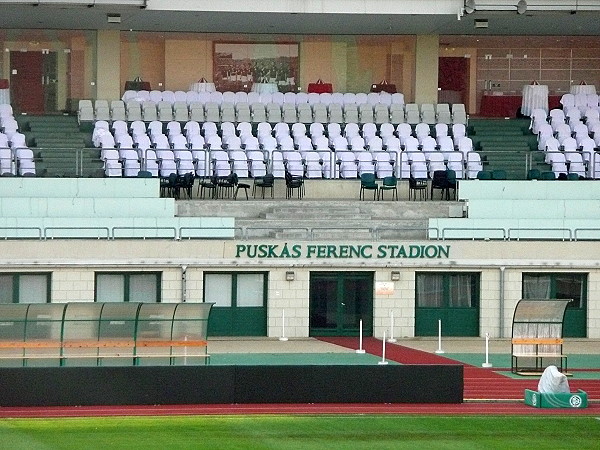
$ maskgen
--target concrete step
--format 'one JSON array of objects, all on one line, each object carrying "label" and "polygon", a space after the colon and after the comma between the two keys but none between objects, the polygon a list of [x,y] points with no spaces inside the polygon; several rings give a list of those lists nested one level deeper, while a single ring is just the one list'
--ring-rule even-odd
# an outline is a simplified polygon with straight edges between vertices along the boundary
[{"label": "concrete step", "polygon": [[240,227],[243,231],[239,230],[240,237],[249,238],[267,237],[280,239],[293,238],[328,239],[326,238],[349,239],[404,238],[414,237],[419,238],[425,238],[428,224],[428,219],[412,220],[398,220],[394,221],[384,220],[371,220],[366,222],[362,220],[349,220],[345,218],[342,222],[338,220],[304,220],[300,221],[294,218],[286,220],[258,220],[236,219],[236,227]]}]

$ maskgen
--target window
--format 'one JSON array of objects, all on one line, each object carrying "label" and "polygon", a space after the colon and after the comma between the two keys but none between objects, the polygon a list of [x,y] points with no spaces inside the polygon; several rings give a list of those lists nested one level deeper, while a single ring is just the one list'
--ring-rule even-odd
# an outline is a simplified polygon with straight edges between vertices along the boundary
[{"label": "window", "polygon": [[522,297],[525,299],[572,299],[568,306],[571,309],[579,309],[585,305],[587,286],[587,274],[581,273],[523,273],[522,284]]},{"label": "window", "polygon": [[138,273],[96,273],[95,294],[95,301],[100,302],[160,302],[160,288],[161,272],[140,272]]},{"label": "window", "polygon": [[416,273],[416,283],[417,289],[416,293],[417,307],[430,308],[441,308],[445,307],[458,308],[470,308],[477,307],[479,303],[479,273]]},{"label": "window", "polygon": [[264,273],[239,273],[235,274],[217,273],[207,273],[205,276],[205,281],[204,302],[214,302],[216,307],[263,307],[265,303],[265,284],[266,278]]},{"label": "window", "polygon": [[19,273],[9,274],[0,274],[0,303],[46,303],[50,302],[50,274],[46,273],[38,274],[40,273],[30,274]]}]

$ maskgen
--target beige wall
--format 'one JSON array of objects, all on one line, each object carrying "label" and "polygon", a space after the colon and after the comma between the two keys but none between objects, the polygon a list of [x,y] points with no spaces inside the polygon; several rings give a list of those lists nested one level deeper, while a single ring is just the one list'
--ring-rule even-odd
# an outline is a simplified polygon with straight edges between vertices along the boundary
[{"label": "beige wall", "polygon": [[[3,253],[0,259],[0,272],[50,272],[52,277],[51,301],[94,301],[94,272],[99,271],[162,271],[162,302],[179,302],[184,298],[182,272],[186,266],[185,300],[191,302],[202,302],[204,272],[218,270],[242,272],[259,270],[268,272],[268,336],[280,337],[282,312],[286,317],[286,334],[290,337],[307,337],[309,332],[309,280],[311,270],[354,271],[373,271],[375,281],[390,281],[391,271],[400,271],[400,280],[394,282],[394,291],[388,295],[374,294],[374,334],[379,337],[389,330],[390,312],[395,316],[395,337],[414,337],[415,299],[415,273],[419,271],[464,271],[481,273],[480,318],[480,335],[487,333],[492,337],[510,337],[513,310],[522,293],[522,272],[588,272],[588,338],[600,338],[600,273],[597,256],[600,252],[600,242],[497,242],[451,241],[449,259],[354,260],[350,259],[253,259],[235,258],[235,247],[241,241],[170,241],[166,240],[138,241],[10,241],[3,242]],[[501,309],[501,267],[504,267],[504,301]],[[285,281],[286,270],[295,271],[295,281]],[[348,242],[358,244],[379,244],[375,242]],[[269,241],[282,246],[283,242]]]},{"label": "beige wall", "polygon": [[416,54],[415,77],[415,103],[437,103],[438,93],[437,89],[438,85],[438,69],[439,47],[439,37],[436,35],[419,35],[416,39]]},{"label": "beige wall", "polygon": [[121,63],[120,84],[137,77],[150,82],[153,89],[187,90],[190,84],[203,77],[212,82],[213,74],[213,44],[220,41],[263,42],[299,42],[300,88],[305,91],[309,83],[319,79],[332,83],[335,92],[368,92],[371,85],[385,79],[390,83],[396,84],[398,91],[403,92],[405,97],[412,98],[415,49],[415,36],[370,36],[366,37],[344,36],[238,36],[210,34],[170,34],[123,32],[121,36]]},{"label": "beige wall", "polygon": [[202,39],[196,40],[165,40],[164,66],[165,74],[164,78],[165,84],[163,89],[173,90],[188,90],[191,83],[195,82],[202,78],[212,81],[213,75],[213,41]]},{"label": "beige wall", "polygon": [[121,98],[120,77],[120,32],[111,30],[99,30],[97,37],[97,48],[96,85],[96,98],[109,100]]}]

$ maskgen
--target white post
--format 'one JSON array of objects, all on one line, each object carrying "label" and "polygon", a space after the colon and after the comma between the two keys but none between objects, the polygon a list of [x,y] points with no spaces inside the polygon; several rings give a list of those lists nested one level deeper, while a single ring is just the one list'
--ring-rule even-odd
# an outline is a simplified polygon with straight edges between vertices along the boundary
[{"label": "white post", "polygon": [[442,322],[440,318],[438,321],[438,349],[434,353],[441,354],[445,353],[442,348]]},{"label": "white post", "polygon": [[278,339],[281,341],[288,341],[288,339],[285,335],[285,310],[282,310],[282,334],[280,338]]},{"label": "white post", "polygon": [[385,356],[386,352],[386,332],[384,331],[382,342],[382,360],[377,363],[380,365],[387,365],[388,363],[386,360]]},{"label": "white post", "polygon": [[[183,365],[187,365],[187,346],[188,345],[184,346],[184,358]],[[184,341],[186,341],[188,340],[188,336],[186,334],[184,337]]]},{"label": "white post", "polygon": [[485,362],[481,364],[483,368],[490,368],[493,366],[492,365],[489,361],[489,333],[486,333],[485,340]]},{"label": "white post", "polygon": [[387,341],[387,342],[392,343],[396,343],[397,341],[394,337],[394,316],[393,311],[390,311],[390,337]]},{"label": "white post", "polygon": [[363,354],[365,353],[365,350],[363,348],[363,325],[362,318],[359,322],[359,349],[356,350],[356,353]]}]

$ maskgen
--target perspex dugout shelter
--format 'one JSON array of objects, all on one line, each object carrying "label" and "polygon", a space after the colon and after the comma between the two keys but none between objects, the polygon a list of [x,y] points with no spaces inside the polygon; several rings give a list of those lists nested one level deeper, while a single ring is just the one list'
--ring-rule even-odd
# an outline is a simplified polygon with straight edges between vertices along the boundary
[{"label": "perspex dugout shelter", "polygon": [[0,366],[8,367],[23,366],[43,366],[158,365],[196,365],[208,363],[207,342],[208,321],[212,303],[87,303],[75,302],[62,304],[0,304]]}]

